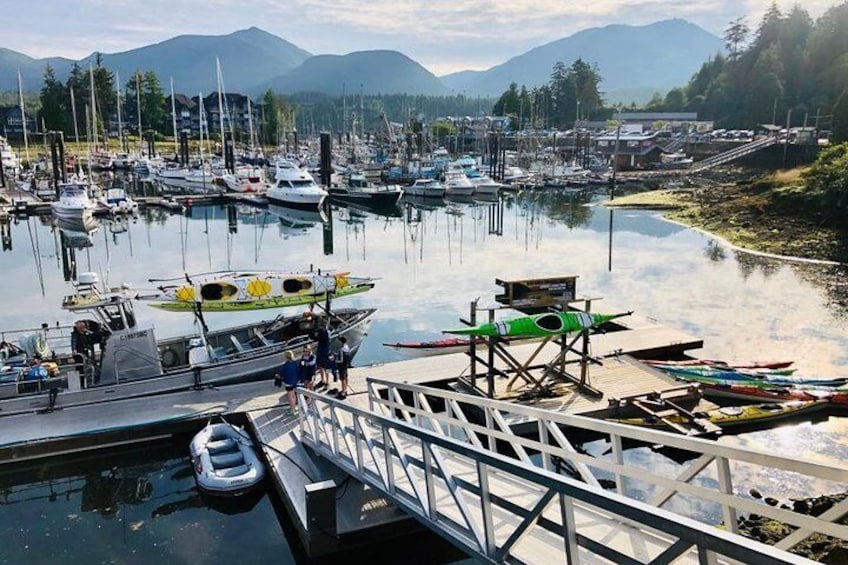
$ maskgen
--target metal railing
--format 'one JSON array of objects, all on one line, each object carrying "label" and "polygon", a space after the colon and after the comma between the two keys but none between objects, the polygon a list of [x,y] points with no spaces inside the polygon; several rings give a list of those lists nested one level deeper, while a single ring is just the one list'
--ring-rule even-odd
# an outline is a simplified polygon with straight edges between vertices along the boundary
[{"label": "metal railing", "polygon": [[720,556],[748,563],[809,563],[805,559],[716,528],[704,528],[703,523],[598,488],[519,459],[508,457],[485,447],[417,426],[397,418],[377,414],[307,389],[298,395],[301,442],[352,476],[380,492],[420,522],[475,557],[491,563],[514,562],[597,562],[599,557],[617,563],[669,563],[680,558],[689,562],[716,563]]},{"label": "metal railing", "polygon": [[704,171],[716,166],[730,162],[775,144],[780,139],[786,139],[772,136],[750,142],[743,145],[718,154],[703,160],[692,165],[687,171],[691,173]]},{"label": "metal railing", "polygon": [[[465,443],[479,449],[512,453],[521,463],[536,466],[546,471],[557,471],[564,461],[586,485],[598,488],[602,479],[613,477],[617,494],[633,497],[644,497],[648,505],[672,509],[679,507],[681,512],[694,504],[704,511],[712,507],[721,515],[724,529],[734,533],[738,531],[737,518],[744,514],[755,514],[790,524],[798,528],[776,543],[777,548],[788,550],[816,532],[848,541],[848,526],[835,523],[848,513],[848,498],[818,516],[806,515],[768,504],[736,491],[757,476],[765,482],[782,479],[798,484],[803,482],[811,484],[811,488],[841,492],[848,490],[848,469],[840,466],[794,459],[747,448],[742,449],[703,439],[535,408],[449,391],[379,379],[368,379],[369,402],[372,411]],[[648,460],[640,467],[637,461],[625,461],[624,446],[633,444],[664,447],[686,453],[689,461],[678,469],[655,469]],[[604,439],[609,443],[608,456],[595,456],[577,449],[566,437],[564,428]],[[512,431],[516,424],[535,427],[536,437],[520,436]],[[708,523],[709,511],[697,519]],[[440,413],[433,410],[434,405],[445,408]]]}]

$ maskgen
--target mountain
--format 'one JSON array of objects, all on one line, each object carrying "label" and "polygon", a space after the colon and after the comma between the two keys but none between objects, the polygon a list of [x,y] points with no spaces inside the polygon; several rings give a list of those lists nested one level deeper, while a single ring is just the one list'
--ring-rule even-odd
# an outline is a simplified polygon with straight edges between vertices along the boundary
[{"label": "mountain", "polygon": [[[309,53],[278,37],[254,27],[227,35],[217,36],[183,35],[155,44],[115,54],[101,54],[103,65],[119,75],[124,85],[136,69],[143,71],[152,70],[156,72],[167,95],[169,78],[173,76],[176,91],[191,96],[201,91],[207,93],[216,90],[217,78],[215,58],[219,57],[226,90],[231,92],[255,90],[256,86],[281,72],[293,69],[310,57]],[[48,62],[56,68],[57,79],[66,80],[73,61],[59,58],[63,65],[53,64],[57,59],[33,59],[13,51],[3,50],[0,54],[0,90],[16,89],[16,69],[21,67],[25,90],[36,91],[42,87],[44,68]],[[84,68],[94,62],[97,55],[93,54],[78,62]],[[12,86],[8,84],[11,76]]]},{"label": "mountain", "polygon": [[309,58],[300,66],[288,73],[279,76],[263,84],[253,93],[256,94],[269,88],[282,93],[307,92],[321,92],[333,95],[341,95],[344,88],[348,94],[358,94],[361,89],[364,94],[375,94],[446,95],[449,91],[436,76],[416,62],[399,52],[386,50],[356,52],[341,56],[335,55],[320,55]]},{"label": "mountain", "polygon": [[449,89],[485,96],[500,96],[512,82],[532,88],[547,83],[555,63],[561,61],[567,66],[578,58],[597,64],[603,81],[601,86],[608,102],[632,100],[616,100],[616,91],[627,91],[626,96],[641,93],[665,92],[673,87],[685,85],[705,61],[724,49],[724,40],[693,24],[677,18],[642,26],[616,25],[588,29],[562,39],[540,46],[485,71],[476,73],[460,72],[440,77]]},{"label": "mountain", "polygon": [[63,81],[67,76],[74,62],[73,60],[56,57],[41,59],[35,59],[21,53],[8,49],[0,48],[0,91],[17,91],[17,70],[21,71],[23,89],[28,92],[39,91],[43,83],[44,70],[47,64],[51,65]]}]

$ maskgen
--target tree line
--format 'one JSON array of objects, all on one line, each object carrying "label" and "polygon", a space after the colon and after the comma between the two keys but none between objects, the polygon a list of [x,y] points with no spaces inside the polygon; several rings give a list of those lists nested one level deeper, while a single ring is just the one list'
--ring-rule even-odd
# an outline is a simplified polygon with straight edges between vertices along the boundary
[{"label": "tree line", "polygon": [[686,85],[671,90],[664,96],[657,94],[645,108],[650,111],[697,111],[700,119],[713,120],[717,127],[753,128],[761,124],[780,124],[818,126],[822,129],[831,129],[835,139],[848,141],[848,2],[832,7],[814,21],[803,7],[796,3],[786,14],[773,1],[755,30],[751,30],[742,17],[731,21],[724,34],[728,55],[719,54],[703,64]]}]

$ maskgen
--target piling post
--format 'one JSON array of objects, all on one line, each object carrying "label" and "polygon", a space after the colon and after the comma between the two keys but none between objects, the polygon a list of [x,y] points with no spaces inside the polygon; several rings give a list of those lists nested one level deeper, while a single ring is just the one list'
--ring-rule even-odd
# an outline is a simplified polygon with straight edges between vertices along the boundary
[{"label": "piling post", "polygon": [[310,558],[334,552],[338,546],[336,506],[336,494],[337,486],[335,482],[330,480],[304,485],[306,504],[306,534],[308,541],[306,545]]},{"label": "piling post", "polygon": [[326,187],[330,186],[331,168],[331,161],[332,141],[329,133],[323,131],[320,136],[320,174],[321,184]]}]

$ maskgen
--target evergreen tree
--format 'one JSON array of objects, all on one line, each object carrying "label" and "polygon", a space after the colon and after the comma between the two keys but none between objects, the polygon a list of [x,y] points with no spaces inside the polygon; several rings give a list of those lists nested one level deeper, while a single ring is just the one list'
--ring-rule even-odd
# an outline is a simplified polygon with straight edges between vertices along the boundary
[{"label": "evergreen tree", "polygon": [[745,23],[745,17],[741,16],[730,23],[724,34],[725,44],[729,52],[729,57],[731,61],[736,60],[742,47],[746,41],[750,30]]},{"label": "evergreen tree", "polygon": [[56,77],[53,67],[48,64],[45,69],[44,76],[44,83],[40,92],[41,117],[47,130],[56,130],[68,132],[68,127],[69,103],[66,103],[67,93],[65,86]]},{"label": "evergreen tree", "polygon": [[832,114],[832,123],[831,136],[833,141],[839,143],[848,142],[848,87],[842,93],[833,107]]},{"label": "evergreen tree", "polygon": [[154,71],[149,70],[144,73],[141,82],[141,107],[143,121],[151,128],[163,133],[167,130],[168,117],[170,113],[165,107],[165,99],[159,78]]}]

